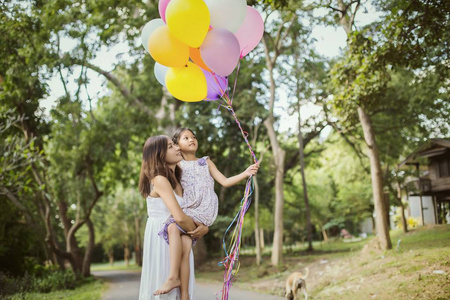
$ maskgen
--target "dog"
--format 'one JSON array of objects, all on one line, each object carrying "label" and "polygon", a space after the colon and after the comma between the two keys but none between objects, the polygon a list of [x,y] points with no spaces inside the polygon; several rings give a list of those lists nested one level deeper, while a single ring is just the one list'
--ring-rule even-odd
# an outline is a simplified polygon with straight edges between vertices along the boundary
[{"label": "dog", "polygon": [[289,275],[289,276],[286,281],[286,291],[285,298],[290,300],[294,300],[299,299],[297,295],[300,289],[302,291],[304,295],[304,299],[306,300],[308,299],[308,295],[306,285],[306,277],[307,279],[309,273],[309,269],[305,267],[306,273],[305,275],[300,272],[295,272]]}]

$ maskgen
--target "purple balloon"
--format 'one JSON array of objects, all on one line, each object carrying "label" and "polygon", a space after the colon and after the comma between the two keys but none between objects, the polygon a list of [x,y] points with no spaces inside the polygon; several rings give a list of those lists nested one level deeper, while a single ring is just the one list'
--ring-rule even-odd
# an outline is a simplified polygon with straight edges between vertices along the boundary
[{"label": "purple balloon", "polygon": [[238,40],[234,34],[226,29],[221,28],[217,28],[209,31],[203,43],[200,47],[201,56],[206,65],[215,73],[221,76],[227,76],[231,74],[235,68],[240,58],[240,46]]},{"label": "purple balloon", "polygon": [[207,96],[204,100],[209,101],[219,100],[224,93],[225,93],[228,86],[228,77],[216,75],[214,75],[207,71],[202,69],[203,72],[206,78],[207,84]]}]

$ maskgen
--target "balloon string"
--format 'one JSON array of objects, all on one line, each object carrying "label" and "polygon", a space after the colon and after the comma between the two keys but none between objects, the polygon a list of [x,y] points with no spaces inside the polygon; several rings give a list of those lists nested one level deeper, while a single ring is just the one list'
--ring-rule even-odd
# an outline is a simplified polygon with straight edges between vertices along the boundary
[{"label": "balloon string", "polygon": [[[222,295],[222,300],[228,300],[230,289],[235,276],[238,272],[240,267],[239,257],[241,245],[241,241],[245,215],[251,203],[251,196],[253,192],[253,176],[250,176],[247,181],[244,196],[241,200],[241,204],[238,212],[224,233],[222,241],[225,254],[226,255],[224,259],[218,263],[219,266],[223,266],[225,268],[224,275],[223,287],[221,291]],[[219,104],[218,109],[222,106],[230,112],[239,128],[255,163],[259,162],[248,140],[248,132],[244,131],[240,122],[237,117],[232,105],[234,95],[239,71],[240,61],[236,73],[236,78],[233,89],[231,99],[228,91],[223,93],[221,97],[224,102]],[[226,238],[234,224],[234,227],[228,248],[228,250],[226,244]],[[214,73],[213,76],[217,82],[218,81],[217,77]],[[218,299],[217,294],[215,299]]]},{"label": "balloon string", "polygon": [[233,100],[234,96],[237,83],[237,80],[240,68],[241,60],[241,58],[238,63],[237,68],[235,79],[232,95],[230,102],[230,105],[232,105]]},{"label": "balloon string", "polygon": [[253,159],[255,163],[258,163],[258,159],[257,159],[255,154],[247,138],[248,134],[246,131],[244,131],[238,119],[232,106],[231,106],[231,102],[229,102],[230,104],[228,105],[221,105],[224,107],[230,112],[238,126],[245,141],[248,147]]},{"label": "balloon string", "polygon": [[[241,201],[241,205],[239,210],[235,217],[225,232],[223,238],[223,246],[226,256],[218,265],[225,267],[224,276],[224,280],[222,292],[222,300],[228,300],[230,290],[234,277],[238,273],[240,266],[239,257],[241,245],[242,232],[245,214],[250,206],[251,202],[251,196],[253,189],[253,179],[251,175],[247,181],[244,197]],[[229,249],[227,251],[226,242],[226,237],[234,223],[236,223],[230,243]],[[215,299],[218,299],[217,294]]]}]

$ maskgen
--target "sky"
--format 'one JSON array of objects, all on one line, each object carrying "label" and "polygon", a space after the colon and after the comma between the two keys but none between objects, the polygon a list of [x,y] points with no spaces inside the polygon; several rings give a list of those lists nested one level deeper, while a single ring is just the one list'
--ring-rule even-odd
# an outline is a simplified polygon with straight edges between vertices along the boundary
[{"label": "sky", "polygon": [[[346,35],[344,31],[341,27],[336,28],[329,26],[316,26],[312,33],[312,37],[316,40],[314,45],[318,53],[326,57],[331,58],[338,56],[346,44]],[[132,61],[128,54],[128,46],[124,43],[110,48],[103,48],[92,62],[93,64],[98,66],[107,71],[111,71],[119,59],[123,61]],[[286,113],[288,105],[288,101],[285,91],[278,91],[276,105],[274,111],[276,115],[281,117],[278,126],[279,132],[296,132],[298,127],[298,114],[290,115]],[[96,105],[96,100],[110,92],[106,87],[106,79],[94,71],[88,70],[89,82],[87,86],[87,94],[85,89],[81,89],[81,97],[87,101],[89,95],[92,100],[93,107]],[[58,98],[64,95],[64,89],[59,76],[54,76],[49,82],[49,96],[41,101],[39,105],[45,109],[45,114],[48,115],[49,109],[55,105]],[[379,14],[369,5],[367,13],[360,13],[355,20],[357,26],[361,26],[372,22],[378,18]],[[301,113],[303,121],[320,111],[320,108],[312,105],[307,105],[302,107]],[[79,75],[81,68],[75,68],[67,84],[69,91],[75,91],[77,87],[75,80]],[[61,42],[61,50],[69,52],[75,45],[76,41],[65,38]],[[325,9],[321,10],[316,10],[315,15],[319,16],[330,12]],[[328,135],[330,129],[324,130],[324,135]],[[67,72],[62,74],[67,77]],[[145,51],[143,47],[141,51]]]}]

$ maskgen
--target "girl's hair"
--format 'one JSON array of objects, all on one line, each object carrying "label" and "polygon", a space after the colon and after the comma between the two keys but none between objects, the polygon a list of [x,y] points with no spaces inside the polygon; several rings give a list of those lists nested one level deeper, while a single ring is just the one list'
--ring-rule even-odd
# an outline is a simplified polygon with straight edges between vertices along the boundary
[{"label": "girl's hair", "polygon": [[175,168],[175,173],[170,169],[165,160],[168,146],[168,137],[163,135],[149,137],[143,146],[143,154],[139,182],[139,190],[142,196],[145,198],[151,193],[151,180],[159,175],[166,177],[174,190],[176,187],[178,181],[179,184],[181,177],[181,168],[177,165]]},{"label": "girl's hair", "polygon": [[195,133],[190,129],[186,127],[181,127],[176,130],[172,138],[172,141],[176,144],[178,144],[179,141],[183,132],[187,130],[191,132],[195,137]]}]

